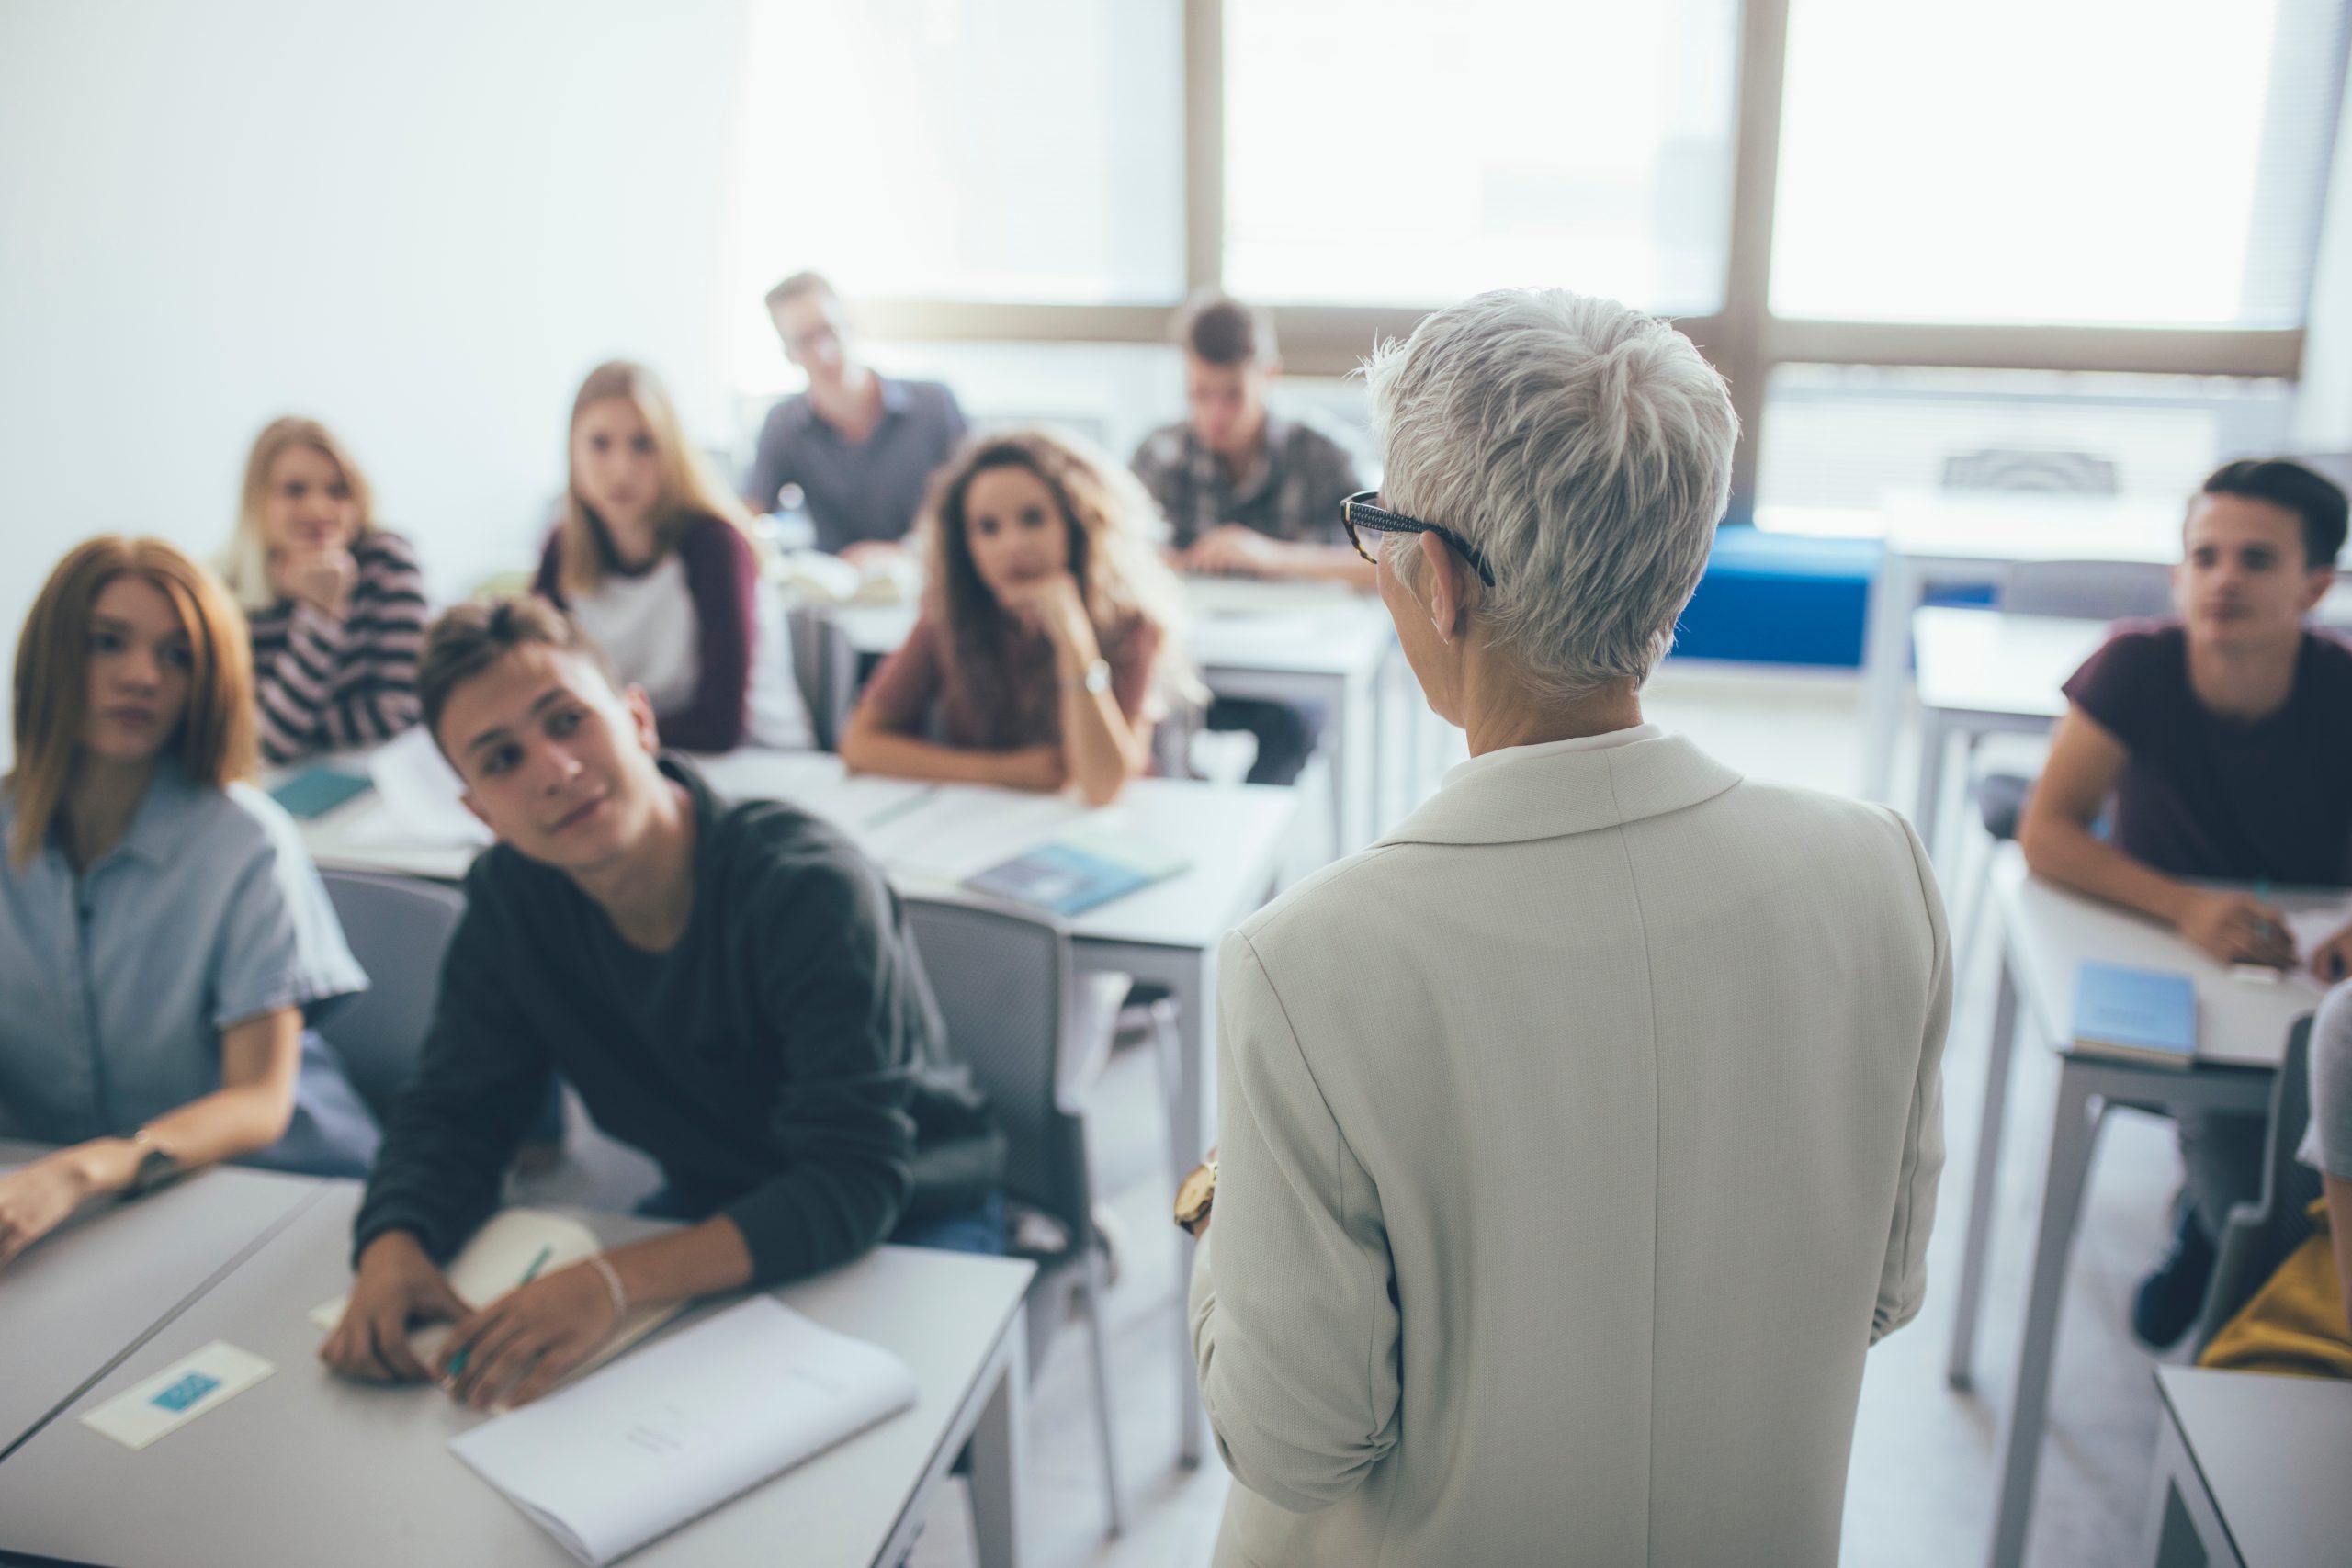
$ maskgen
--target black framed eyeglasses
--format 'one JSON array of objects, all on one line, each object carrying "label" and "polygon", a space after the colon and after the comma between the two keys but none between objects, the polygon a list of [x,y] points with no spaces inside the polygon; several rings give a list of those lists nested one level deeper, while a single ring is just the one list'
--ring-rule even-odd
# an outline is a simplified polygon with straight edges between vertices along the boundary
[{"label": "black framed eyeglasses", "polygon": [[1377,490],[1368,490],[1351,496],[1342,502],[1341,517],[1351,545],[1366,562],[1377,565],[1377,554],[1366,546],[1363,534],[1431,534],[1442,540],[1476,571],[1484,584],[1492,589],[1497,583],[1492,569],[1481,551],[1460,535],[1443,526],[1385,510],[1374,503]]}]

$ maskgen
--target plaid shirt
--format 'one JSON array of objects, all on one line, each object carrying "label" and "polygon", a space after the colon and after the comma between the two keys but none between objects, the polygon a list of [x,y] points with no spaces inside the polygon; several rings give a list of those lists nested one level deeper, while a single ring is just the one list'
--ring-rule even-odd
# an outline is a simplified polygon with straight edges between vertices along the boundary
[{"label": "plaid shirt", "polygon": [[1344,498],[1363,488],[1353,454],[1338,438],[1306,422],[1267,416],[1264,461],[1242,486],[1228,481],[1216,455],[1195,436],[1189,423],[1169,425],[1145,439],[1130,465],[1166,515],[1172,531],[1171,545],[1182,549],[1222,523],[1238,524],[1276,538],[1295,542],[1345,543],[1339,510]]}]

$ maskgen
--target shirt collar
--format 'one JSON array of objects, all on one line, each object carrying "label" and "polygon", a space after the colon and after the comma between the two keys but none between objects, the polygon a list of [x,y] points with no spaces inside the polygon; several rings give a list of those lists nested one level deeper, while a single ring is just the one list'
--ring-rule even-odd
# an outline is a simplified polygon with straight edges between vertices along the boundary
[{"label": "shirt collar", "polygon": [[175,755],[160,759],[152,779],[119,842],[95,864],[102,864],[118,855],[129,855],[159,869],[167,864],[186,842],[185,825],[191,811],[202,799],[205,788],[189,778]]},{"label": "shirt collar", "polygon": [[1440,790],[1449,788],[1461,781],[1515,761],[1544,759],[1579,751],[1599,750],[1664,737],[1665,732],[1657,723],[1645,723],[1600,734],[1560,740],[1501,748],[1470,759],[1451,768],[1441,780]]}]

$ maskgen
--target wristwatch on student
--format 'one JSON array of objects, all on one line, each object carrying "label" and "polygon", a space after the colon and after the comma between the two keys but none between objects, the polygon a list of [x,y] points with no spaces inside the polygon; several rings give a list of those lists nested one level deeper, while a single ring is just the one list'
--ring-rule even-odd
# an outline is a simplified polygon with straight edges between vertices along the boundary
[{"label": "wristwatch on student", "polygon": [[1197,1234],[1197,1227],[1208,1218],[1213,1205],[1218,1175],[1218,1163],[1212,1158],[1200,1163],[1181,1183],[1175,1199],[1174,1218],[1179,1227],[1192,1234]]},{"label": "wristwatch on student", "polygon": [[1111,668],[1105,659],[1098,656],[1088,665],[1081,677],[1082,688],[1091,694],[1100,694],[1112,690],[1113,680]]},{"label": "wristwatch on student", "polygon": [[147,1129],[142,1128],[132,1134],[130,1141],[142,1151],[130,1180],[119,1195],[125,1201],[141,1197],[174,1180],[181,1172],[180,1163],[175,1156],[157,1143]]}]

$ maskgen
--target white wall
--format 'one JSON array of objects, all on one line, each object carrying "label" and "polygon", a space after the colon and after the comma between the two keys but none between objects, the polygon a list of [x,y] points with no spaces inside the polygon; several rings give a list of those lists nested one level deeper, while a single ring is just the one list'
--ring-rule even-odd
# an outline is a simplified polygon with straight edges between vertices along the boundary
[{"label": "white wall", "polygon": [[0,656],[11,662],[20,619],[51,563],[74,539],[108,528],[154,533],[209,552],[230,526],[246,445],[269,417],[297,410],[323,419],[348,441],[377,488],[382,516],[418,541],[435,596],[460,594],[490,571],[529,563],[548,498],[560,485],[565,418],[579,376],[605,356],[641,357],[667,377],[696,436],[729,434],[717,297],[743,0],[408,0],[391,6],[299,0],[0,0]]},{"label": "white wall", "polygon": [[[2307,451],[2352,451],[2352,112],[2340,112],[2332,174],[2315,266],[2299,391],[2295,446]],[[2352,111],[2352,83],[2347,84],[2346,107]],[[2347,75],[2352,77],[2352,59],[2347,59]]]}]

